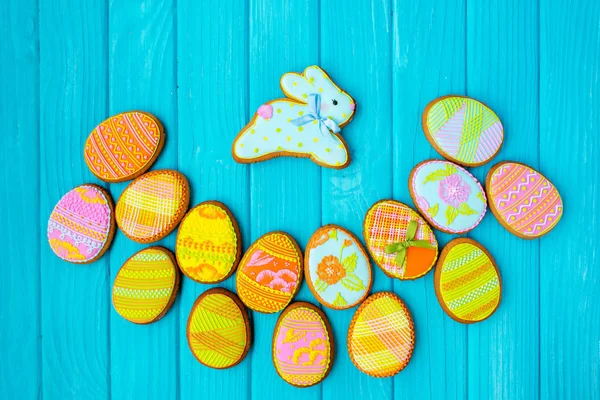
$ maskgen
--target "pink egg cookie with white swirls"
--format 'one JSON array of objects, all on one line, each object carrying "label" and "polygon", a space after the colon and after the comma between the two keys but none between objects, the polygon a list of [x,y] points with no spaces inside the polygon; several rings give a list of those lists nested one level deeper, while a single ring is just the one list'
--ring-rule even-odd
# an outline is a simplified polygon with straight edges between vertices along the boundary
[{"label": "pink egg cookie with white swirls", "polygon": [[502,162],[493,166],[489,172],[486,181],[486,189],[489,201],[490,209],[499,222],[510,232],[524,239],[534,239],[544,235],[554,228],[562,216],[563,210],[563,203],[559,193],[555,186],[543,175],[529,166],[515,162]]},{"label": "pink egg cookie with white swirls", "polygon": [[85,184],[74,188],[62,197],[53,210],[48,222],[47,235],[50,246],[55,254],[63,260],[74,263],[90,263],[101,257],[111,244],[114,234],[114,209],[111,197],[104,189],[92,184]]},{"label": "pink egg cookie with white swirls", "polygon": [[334,357],[334,346],[333,337],[329,323],[323,312],[314,305],[304,302],[296,302],[287,307],[282,313],[277,321],[273,337],[272,356],[275,368],[280,377],[290,384],[297,387],[308,387],[319,383],[325,379],[331,370]]}]

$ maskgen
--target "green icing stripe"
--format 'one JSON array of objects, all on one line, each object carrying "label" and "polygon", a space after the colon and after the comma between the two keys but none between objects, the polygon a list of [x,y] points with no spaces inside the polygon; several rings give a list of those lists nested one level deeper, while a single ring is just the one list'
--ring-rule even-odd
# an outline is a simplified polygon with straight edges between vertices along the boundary
[{"label": "green icing stripe", "polygon": [[[479,297],[473,301],[467,303],[452,310],[455,314],[459,316],[463,316],[473,311],[479,307],[485,304],[494,299],[498,298],[500,291],[500,286],[496,285],[492,290],[490,290],[480,297]],[[478,318],[483,318],[489,314],[489,312],[494,310],[490,310]]]},{"label": "green icing stripe", "polygon": [[168,259],[169,257],[163,253],[157,254],[139,253],[132,258],[132,260],[139,261],[151,261],[149,262],[158,261],[163,261]]},{"label": "green icing stripe", "polygon": [[483,296],[487,293],[491,291],[495,288],[499,287],[499,281],[497,276],[496,276],[484,285],[479,287],[476,289],[471,291],[467,294],[456,300],[452,301],[448,303],[448,308],[453,311],[462,306],[466,304],[474,301]]},{"label": "green icing stripe", "polygon": [[460,146],[456,158],[466,162],[470,162],[474,160],[481,134],[495,123],[499,121],[497,117],[491,110],[475,100],[468,99],[466,102],[466,110]]},{"label": "green icing stripe", "polygon": [[451,302],[460,298],[476,290],[481,287],[485,286],[488,282],[498,278],[494,269],[493,268],[484,274],[480,276],[475,280],[471,281],[459,288],[448,292],[444,292],[444,297],[446,301]]},{"label": "green icing stripe", "polygon": [[473,246],[468,244],[460,245],[453,247],[450,252],[447,256],[444,263],[443,268],[443,272],[449,272],[454,270],[460,267],[464,264],[471,261],[480,256],[483,252],[479,249]]},{"label": "green icing stripe", "polygon": [[427,124],[430,134],[436,133],[462,106],[464,100],[463,98],[451,97],[438,102],[430,108],[427,117]]}]

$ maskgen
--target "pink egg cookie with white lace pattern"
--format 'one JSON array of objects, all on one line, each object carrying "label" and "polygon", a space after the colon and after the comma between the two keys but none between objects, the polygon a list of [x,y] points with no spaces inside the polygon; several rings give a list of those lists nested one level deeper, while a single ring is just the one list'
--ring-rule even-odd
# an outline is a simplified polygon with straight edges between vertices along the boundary
[{"label": "pink egg cookie with white lace pattern", "polygon": [[545,176],[527,165],[515,162],[502,162],[493,166],[487,175],[486,184],[486,190],[488,194],[490,209],[499,222],[510,232],[524,239],[534,239],[544,235],[554,228],[563,215],[563,202],[557,189]]},{"label": "pink egg cookie with white lace pattern", "polygon": [[53,210],[48,221],[47,234],[49,243],[54,253],[62,259],[69,262],[82,264],[93,262],[102,256],[112,242],[115,224],[113,203],[111,197],[104,189],[92,184],[86,184],[74,188],[62,197]]}]

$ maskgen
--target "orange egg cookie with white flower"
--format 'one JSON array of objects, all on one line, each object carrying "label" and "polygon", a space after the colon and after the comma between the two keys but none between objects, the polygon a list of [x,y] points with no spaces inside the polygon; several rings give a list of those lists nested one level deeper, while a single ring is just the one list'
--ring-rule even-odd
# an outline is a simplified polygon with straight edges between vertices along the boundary
[{"label": "orange egg cookie with white flower", "polygon": [[308,286],[318,301],[325,306],[334,309],[345,309],[353,307],[363,301],[368,294],[372,283],[372,276],[370,264],[364,248],[356,237],[350,231],[335,225],[326,225],[316,230],[309,240],[305,253],[304,270]]}]

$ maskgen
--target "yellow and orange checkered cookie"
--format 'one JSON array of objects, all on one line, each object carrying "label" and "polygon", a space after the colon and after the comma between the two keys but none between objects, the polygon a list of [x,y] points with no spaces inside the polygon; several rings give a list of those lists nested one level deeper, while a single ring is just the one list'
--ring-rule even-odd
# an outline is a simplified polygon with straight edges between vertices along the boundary
[{"label": "yellow and orange checkered cookie", "polygon": [[179,223],[187,210],[189,202],[189,185],[187,179],[180,172],[169,170],[158,170],[144,174],[133,181],[123,192],[117,203],[116,210],[116,222],[125,235],[136,242],[145,243],[150,243],[161,239],[168,235]]},{"label": "yellow and orange checkered cookie", "polygon": [[381,292],[372,295],[359,307],[350,323],[348,334],[348,349],[350,357],[357,368],[368,375],[375,377],[387,377],[395,375],[403,369],[409,362],[413,352],[415,341],[415,334],[413,322],[411,315],[405,304],[398,296],[391,292]]}]

